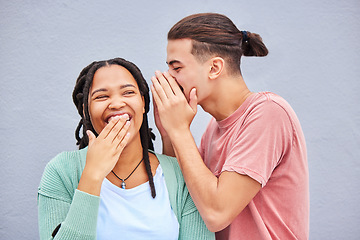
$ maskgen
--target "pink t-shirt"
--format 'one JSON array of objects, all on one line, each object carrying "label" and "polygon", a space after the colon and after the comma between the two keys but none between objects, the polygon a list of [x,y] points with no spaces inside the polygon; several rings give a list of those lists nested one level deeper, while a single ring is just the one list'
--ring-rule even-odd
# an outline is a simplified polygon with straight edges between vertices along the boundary
[{"label": "pink t-shirt", "polygon": [[227,118],[218,122],[214,119],[211,120],[202,138],[199,150],[205,163],[217,177],[224,171],[233,171],[251,177],[262,185],[261,189],[253,199],[228,227],[216,234],[217,239],[228,239],[232,240],[245,239],[308,239],[309,225],[309,189],[307,156],[305,140],[298,118],[288,103],[278,95],[268,92],[254,93],[231,115]]}]

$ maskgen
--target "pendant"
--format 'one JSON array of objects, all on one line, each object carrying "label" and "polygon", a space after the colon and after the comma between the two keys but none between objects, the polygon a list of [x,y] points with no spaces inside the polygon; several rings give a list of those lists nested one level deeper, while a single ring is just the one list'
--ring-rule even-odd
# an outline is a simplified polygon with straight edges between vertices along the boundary
[{"label": "pendant", "polygon": [[126,184],[123,180],[121,183],[121,188],[124,189],[125,189],[126,185]]}]

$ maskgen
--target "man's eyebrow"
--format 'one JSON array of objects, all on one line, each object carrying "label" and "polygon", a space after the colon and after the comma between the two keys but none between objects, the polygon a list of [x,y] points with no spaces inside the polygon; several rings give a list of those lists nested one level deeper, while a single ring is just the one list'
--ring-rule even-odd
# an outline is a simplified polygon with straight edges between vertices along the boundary
[{"label": "man's eyebrow", "polygon": [[167,65],[173,65],[175,63],[182,63],[178,60],[173,60],[169,62],[166,62]]},{"label": "man's eyebrow", "polygon": [[[96,93],[101,92],[105,92],[109,91],[105,88],[102,88],[95,90],[91,93],[91,97],[92,96]],[[136,86],[132,84],[123,84],[125,85],[121,85],[120,88],[121,89],[128,88],[126,87],[136,88]]]}]

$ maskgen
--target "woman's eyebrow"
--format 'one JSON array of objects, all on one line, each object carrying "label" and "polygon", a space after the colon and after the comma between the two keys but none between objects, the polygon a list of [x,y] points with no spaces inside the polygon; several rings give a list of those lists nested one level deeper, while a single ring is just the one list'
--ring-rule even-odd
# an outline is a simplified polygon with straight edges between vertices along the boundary
[{"label": "woman's eyebrow", "polygon": [[132,84],[123,84],[125,85],[121,85],[120,88],[121,89],[125,88],[130,87],[136,88],[136,86]]},{"label": "woman's eyebrow", "polygon": [[[105,88],[99,88],[101,89],[97,89],[92,92],[91,95],[92,96],[97,93],[100,92],[105,92],[109,91]],[[120,88],[120,89],[129,88],[127,87],[136,88],[136,86],[132,84],[123,84],[125,85],[121,85]]]},{"label": "woman's eyebrow", "polygon": [[95,93],[100,92],[105,92],[108,90],[104,88],[99,88],[101,89],[94,90],[91,94],[92,97]]}]

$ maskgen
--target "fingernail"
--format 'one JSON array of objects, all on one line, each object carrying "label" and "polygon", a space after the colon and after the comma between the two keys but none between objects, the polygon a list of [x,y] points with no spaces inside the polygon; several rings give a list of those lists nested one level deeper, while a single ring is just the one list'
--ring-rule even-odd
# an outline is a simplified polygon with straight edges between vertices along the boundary
[{"label": "fingernail", "polygon": [[118,116],[113,116],[115,117],[111,117],[112,122],[113,121],[116,121],[120,119],[122,117]]},{"label": "fingernail", "polygon": [[128,114],[124,114],[120,116],[122,119],[129,119],[129,115]]}]

